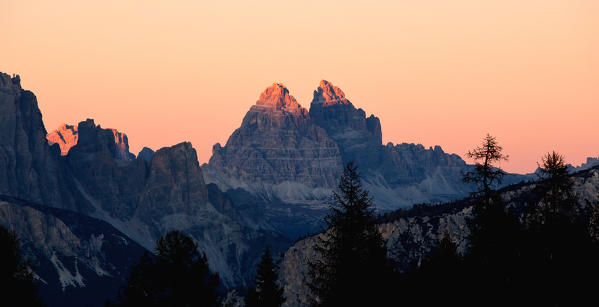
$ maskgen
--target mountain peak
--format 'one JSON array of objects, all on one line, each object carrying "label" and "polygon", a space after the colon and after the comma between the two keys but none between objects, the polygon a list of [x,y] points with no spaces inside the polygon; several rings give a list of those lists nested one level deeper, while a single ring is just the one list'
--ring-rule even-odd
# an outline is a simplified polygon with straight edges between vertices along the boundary
[{"label": "mountain peak", "polygon": [[256,105],[261,107],[272,108],[276,110],[295,111],[301,109],[301,107],[294,97],[289,94],[289,90],[281,83],[274,83],[265,89],[261,94],[258,101],[257,100]]},{"label": "mountain peak", "polygon": [[61,150],[61,155],[66,156],[71,148],[77,144],[78,138],[78,130],[77,126],[70,125],[63,123],[58,128],[47,135],[46,138],[49,144],[58,144]]},{"label": "mountain peak", "polygon": [[0,72],[0,89],[6,89],[14,92],[18,92],[21,88],[21,80],[19,75],[17,75],[13,74],[12,76],[8,74]]},{"label": "mountain peak", "polygon": [[314,92],[313,104],[322,104],[323,106],[336,105],[341,104],[348,105],[352,103],[346,98],[344,93],[339,87],[335,86],[327,80],[321,80],[318,87]]}]

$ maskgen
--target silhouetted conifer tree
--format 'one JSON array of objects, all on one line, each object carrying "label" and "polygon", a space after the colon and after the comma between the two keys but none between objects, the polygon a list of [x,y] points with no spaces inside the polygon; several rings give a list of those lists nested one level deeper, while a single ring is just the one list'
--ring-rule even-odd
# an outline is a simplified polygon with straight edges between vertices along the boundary
[{"label": "silhouetted conifer tree", "polygon": [[0,225],[0,284],[1,285],[0,305],[7,306],[42,306],[41,302],[38,297],[37,289],[37,283],[34,281],[32,272],[28,269],[27,264],[22,256],[19,240],[17,236],[14,232],[8,230]]},{"label": "silhouetted conifer tree", "polygon": [[121,291],[119,297],[121,306],[217,306],[217,300],[216,289],[219,283],[218,274],[211,274],[205,254],[199,253],[197,244],[190,238],[177,231],[172,231],[157,240],[156,255],[147,254],[141,257],[140,263],[133,268],[127,284]]},{"label": "silhouetted conifer tree", "polygon": [[386,257],[386,247],[374,221],[372,203],[369,193],[362,187],[357,169],[352,162],[345,167],[337,192],[334,192],[334,203],[330,205],[331,213],[326,217],[327,231],[319,237],[315,249],[319,259],[310,264],[310,275],[311,279],[309,286],[312,292],[313,306],[381,306],[386,292],[389,270]]},{"label": "silhouetted conifer tree", "polygon": [[587,273],[597,271],[597,266],[592,258],[597,256],[596,246],[592,242],[587,223],[583,218],[577,214],[576,199],[573,189],[573,178],[569,175],[564,157],[555,152],[544,155],[540,167],[540,178],[539,185],[543,194],[541,201],[533,207],[530,215],[529,226],[530,238],[528,246],[529,262],[528,267],[534,270],[531,275],[534,276],[531,289],[543,303],[561,306],[570,305],[585,296],[588,283],[582,281],[593,276]]},{"label": "silhouetted conifer tree", "polygon": [[250,289],[246,298],[246,307],[280,307],[286,300],[283,294],[284,290],[278,283],[278,276],[274,262],[270,255],[270,251],[266,249],[258,266],[256,280],[255,279],[256,288]]},{"label": "silhouetted conifer tree", "polygon": [[544,193],[543,199],[537,208],[538,210],[537,214],[538,222],[542,224],[549,222],[548,219],[576,219],[576,199],[573,190],[573,181],[568,172],[566,163],[563,156],[554,151],[551,153],[547,153],[542,159],[542,163],[539,169],[540,184]]},{"label": "silhouetted conifer tree", "polygon": [[493,196],[493,186],[496,184],[500,184],[505,174],[503,170],[496,165],[498,162],[505,161],[509,158],[502,153],[503,148],[498,143],[495,137],[487,134],[482,144],[466,154],[467,156],[475,161],[475,169],[470,172],[466,172],[463,176],[464,182],[472,182],[476,184],[478,189],[477,192],[478,196],[481,196],[485,203],[485,205],[489,205]]},{"label": "silhouetted conifer tree", "polygon": [[[500,195],[493,189],[494,185],[500,183],[505,173],[496,163],[507,160],[507,156],[502,153],[502,148],[494,137],[488,134],[481,145],[466,154],[476,162],[474,171],[464,174],[464,181],[473,182],[477,185],[476,200],[472,212],[472,218],[467,221],[470,231],[468,255],[466,257],[466,268],[472,282],[470,286],[472,293],[473,303],[485,303],[485,297],[492,296],[497,297],[495,303],[514,303],[516,293],[515,276],[519,274],[522,226],[518,219],[508,211]],[[496,296],[500,293],[504,293],[500,296]]]}]

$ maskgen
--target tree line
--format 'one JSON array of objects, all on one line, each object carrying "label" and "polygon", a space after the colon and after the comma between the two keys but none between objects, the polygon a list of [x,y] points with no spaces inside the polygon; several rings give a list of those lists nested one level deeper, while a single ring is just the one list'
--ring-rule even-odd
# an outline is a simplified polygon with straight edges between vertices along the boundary
[{"label": "tree line", "polygon": [[[467,248],[461,252],[447,230],[434,248],[403,271],[387,255],[387,248],[377,225],[381,218],[375,215],[373,200],[361,183],[358,168],[352,162],[346,165],[326,218],[326,230],[317,237],[314,247],[317,257],[309,260],[308,286],[311,306],[380,306],[456,304],[467,306],[539,305],[568,306],[593,301],[599,270],[599,206],[595,205],[592,212],[581,212],[578,207],[572,177],[568,174],[567,165],[562,155],[552,151],[541,158],[539,177],[533,190],[540,195],[540,201],[533,202],[518,210],[507,204],[501,193],[494,189],[506,174],[498,165],[508,158],[494,137],[487,135],[482,144],[466,154],[475,161],[474,169],[463,174],[464,181],[473,183],[477,188],[472,197],[472,211],[467,223],[469,235]],[[264,252],[256,270],[255,286],[248,289],[244,299],[223,300],[218,274],[211,271],[205,254],[201,253],[193,239],[178,231],[172,231],[157,240],[155,251],[146,253],[132,269],[125,286],[121,289],[115,302],[106,302],[111,306],[282,306],[286,300],[284,290],[279,281],[277,265],[267,248]],[[40,305],[32,275],[20,254],[16,234],[0,228],[2,278],[16,289],[7,293],[30,300],[25,305]],[[427,207],[417,207],[427,213]]]}]

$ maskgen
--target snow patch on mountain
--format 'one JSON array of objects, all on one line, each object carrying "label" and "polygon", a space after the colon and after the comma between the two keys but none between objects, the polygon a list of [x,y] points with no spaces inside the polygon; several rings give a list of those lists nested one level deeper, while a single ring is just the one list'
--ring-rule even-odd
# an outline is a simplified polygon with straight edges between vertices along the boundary
[{"label": "snow patch on mountain", "polygon": [[83,276],[79,272],[77,260],[74,261],[75,273],[71,273],[63,264],[60,260],[55,253],[51,256],[50,260],[57,272],[62,289],[62,291],[65,291],[65,288],[70,286],[75,287],[85,287],[85,283],[83,281]]}]

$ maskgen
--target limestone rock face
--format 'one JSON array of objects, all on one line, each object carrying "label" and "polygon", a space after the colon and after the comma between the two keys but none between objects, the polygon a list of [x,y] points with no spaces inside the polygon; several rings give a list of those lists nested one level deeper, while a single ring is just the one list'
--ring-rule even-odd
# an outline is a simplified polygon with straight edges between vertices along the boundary
[{"label": "limestone rock face", "polygon": [[76,146],[78,139],[78,131],[76,126],[69,125],[63,123],[55,130],[47,135],[47,140],[50,145],[55,144],[59,144],[61,151],[61,155],[63,156],[67,155],[71,147]]},{"label": "limestone rock face", "polygon": [[[283,85],[276,83],[264,91],[255,105],[250,108],[241,125],[230,137],[225,146],[217,144],[213,147],[213,154],[208,164],[203,166],[206,182],[218,184],[221,189],[242,188],[255,193],[297,204],[322,205],[338,182],[344,164],[353,161],[358,165],[365,186],[372,192],[377,208],[384,210],[392,210],[401,207],[408,207],[416,203],[444,202],[466,196],[472,191],[473,186],[463,183],[461,173],[472,168],[457,155],[445,153],[439,146],[428,148],[415,144],[382,144],[381,121],[374,115],[366,116],[366,111],[355,107],[340,88],[323,79],[314,92],[309,113],[302,108]],[[507,176],[505,183],[514,183],[526,178],[522,176]]]},{"label": "limestone rock face", "polygon": [[60,160],[60,149],[58,145],[49,146],[46,139],[46,132],[42,120],[42,115],[38,107],[36,98],[34,94],[21,88],[19,75],[12,77],[0,72],[0,194],[9,195],[71,209],[85,211],[93,210],[83,200],[82,202],[79,194],[69,188],[72,183],[65,169]]},{"label": "limestone rock face", "polygon": [[158,217],[176,213],[197,214],[201,206],[205,205],[208,200],[208,194],[197,158],[196,152],[188,141],[174,146],[160,149],[154,154],[150,164],[144,188],[140,195],[138,215],[142,219]]},{"label": "limestone rock face", "polygon": [[150,162],[152,158],[155,153],[151,148],[145,147],[138,153],[138,154],[137,158],[145,160],[146,162]]},{"label": "limestone rock face", "polygon": [[143,187],[145,176],[146,166],[143,162],[134,160],[134,156],[128,152],[127,137],[113,129],[104,129],[96,125],[91,118],[78,124],[78,143],[71,148],[66,158],[67,164],[77,182],[79,187],[84,190],[86,195],[90,196],[100,209],[106,211],[113,217],[121,219],[131,218],[136,210],[139,194]]},{"label": "limestone rock face", "polygon": [[[211,268],[219,273],[225,286],[242,286],[252,279],[255,273],[254,269],[264,248],[269,245],[274,251],[281,252],[289,245],[291,239],[284,237],[264,219],[264,203],[253,195],[232,190],[224,193],[215,188],[209,193],[194,149],[188,142],[154,151],[145,148],[137,159],[129,151],[127,135],[113,129],[104,129],[89,119],[78,124],[76,128],[65,125],[47,137],[34,94],[21,89],[19,78],[0,73],[0,196],[16,197],[52,207],[66,209],[106,221],[117,229],[148,249],[153,249],[156,239],[171,230],[180,230],[196,239],[202,251],[206,252]],[[89,285],[83,272],[79,271],[84,279],[80,279],[72,260],[88,257],[88,250],[75,247],[87,238],[69,234],[62,225],[65,235],[52,243],[43,241],[38,248],[50,248],[62,240],[69,246],[68,261],[58,256],[60,262],[44,263],[45,267],[68,265],[68,270],[62,270],[69,283]],[[280,92],[266,93],[261,101],[265,104],[260,108],[286,114],[297,113],[307,117],[307,112],[295,105],[291,96],[285,96],[285,89],[280,88]],[[26,211],[10,210],[15,219],[29,219]],[[73,137],[70,142],[67,137],[69,129]],[[60,287],[51,291],[62,291]]]},{"label": "limestone rock face", "polygon": [[380,120],[372,114],[367,118],[364,110],[355,108],[353,104],[346,98],[342,90],[328,81],[322,80],[314,94],[310,109],[310,116],[315,123],[326,130],[328,134],[334,141],[338,143],[342,153],[344,163],[353,161],[359,165],[362,169],[366,169],[370,167],[376,167],[378,162],[380,162],[380,148],[382,144],[382,136]]},{"label": "limestone rock face", "polygon": [[250,108],[241,125],[230,137],[225,146],[215,145],[213,149],[213,155],[210,160],[210,167],[218,172],[225,173],[230,177],[237,178],[253,183],[257,182],[268,185],[275,185],[287,182],[297,182],[310,187],[331,187],[335,185],[341,169],[341,157],[337,144],[328,137],[326,131],[316,125],[311,121],[307,110],[301,107],[295,99],[283,85],[275,83],[264,91],[255,105]]},{"label": "limestone rock face", "polygon": [[100,125],[96,125],[93,119],[87,119],[87,120],[79,123],[76,130],[78,133],[77,151],[90,153],[95,152],[103,152],[108,153],[115,159],[126,161],[134,160],[135,156],[129,152],[129,148],[127,135],[118,131],[115,129],[103,129]]}]

